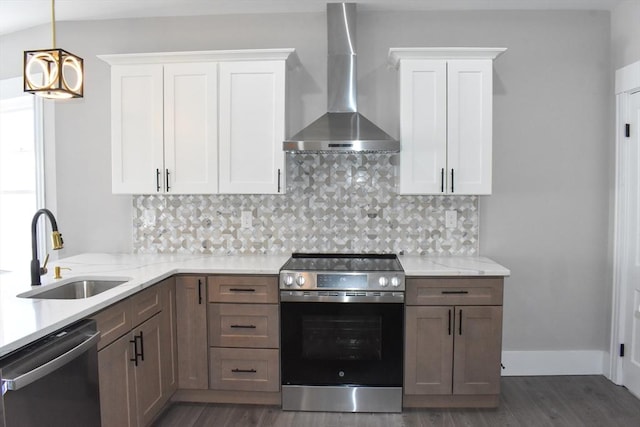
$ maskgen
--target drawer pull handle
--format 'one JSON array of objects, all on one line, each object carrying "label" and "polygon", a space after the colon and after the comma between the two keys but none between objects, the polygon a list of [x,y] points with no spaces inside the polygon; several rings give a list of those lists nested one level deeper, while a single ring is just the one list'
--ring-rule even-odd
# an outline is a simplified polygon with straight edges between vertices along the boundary
[{"label": "drawer pull handle", "polygon": [[457,290],[455,291],[441,291],[442,294],[467,294],[470,292],[462,290]]},{"label": "drawer pull handle", "polygon": [[232,373],[256,373],[258,372],[254,369],[231,369]]},{"label": "drawer pull handle", "polygon": [[256,329],[256,326],[254,325],[230,325],[230,328],[234,328],[249,329]]},{"label": "drawer pull handle", "polygon": [[229,290],[232,292],[256,292],[256,290],[252,288],[230,288]]}]

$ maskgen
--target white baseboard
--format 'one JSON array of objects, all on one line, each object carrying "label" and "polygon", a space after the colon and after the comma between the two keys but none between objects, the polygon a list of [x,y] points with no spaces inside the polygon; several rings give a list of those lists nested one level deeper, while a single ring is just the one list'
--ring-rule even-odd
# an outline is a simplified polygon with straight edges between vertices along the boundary
[{"label": "white baseboard", "polygon": [[569,375],[601,375],[608,371],[609,361],[609,353],[604,351],[588,350],[581,351],[502,351],[502,363],[504,367],[502,370],[502,376]]}]

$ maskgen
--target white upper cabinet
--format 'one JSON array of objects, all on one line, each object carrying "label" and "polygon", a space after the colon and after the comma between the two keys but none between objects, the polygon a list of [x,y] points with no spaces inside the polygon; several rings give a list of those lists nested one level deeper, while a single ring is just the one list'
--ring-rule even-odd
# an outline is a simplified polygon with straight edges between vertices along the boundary
[{"label": "white upper cabinet", "polygon": [[112,192],[117,193],[156,193],[156,179],[160,179],[158,175],[164,173],[163,132],[163,71],[161,65],[126,65],[112,68],[111,76],[112,164]]},{"label": "white upper cabinet", "polygon": [[294,49],[266,49],[261,50],[188,52],[147,54],[103,55],[98,57],[111,65],[112,159],[112,192],[127,194],[200,194],[233,193],[275,194],[284,192],[285,154],[282,150],[285,124],[285,87],[286,61]]},{"label": "white upper cabinet", "polygon": [[220,138],[219,142],[220,164],[220,192],[238,194],[257,193],[266,194],[283,192],[285,155],[282,148],[285,129],[285,63],[281,61],[265,61],[260,63],[248,62],[229,62],[220,64]]},{"label": "white upper cabinet", "polygon": [[447,160],[447,119],[446,114],[447,92],[447,63],[442,61],[416,60],[405,60],[400,64],[400,139],[401,143],[400,160],[400,192],[406,194],[437,194],[444,191],[442,176]]},{"label": "white upper cabinet", "polygon": [[478,195],[491,194],[492,142],[492,60],[506,49],[498,48],[409,48],[389,50],[390,62],[399,69],[400,109],[400,194],[445,194]]},{"label": "white upper cabinet", "polygon": [[183,64],[168,64],[164,66],[164,124],[165,188],[167,192],[179,194],[194,193],[216,193],[218,188],[218,176],[217,172],[218,156],[217,146],[218,138],[218,116],[217,105],[218,97],[217,74],[217,63],[185,63]]}]

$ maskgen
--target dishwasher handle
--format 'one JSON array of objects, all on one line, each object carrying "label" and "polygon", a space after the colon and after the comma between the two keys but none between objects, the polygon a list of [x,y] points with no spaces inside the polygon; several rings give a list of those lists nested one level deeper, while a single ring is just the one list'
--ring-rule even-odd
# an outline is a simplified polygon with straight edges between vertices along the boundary
[{"label": "dishwasher handle", "polygon": [[13,378],[2,378],[2,388],[15,391],[20,389],[34,382],[61,367],[85,352],[99,341],[101,333],[99,331],[88,336],[84,341],[57,357],[31,370]]}]

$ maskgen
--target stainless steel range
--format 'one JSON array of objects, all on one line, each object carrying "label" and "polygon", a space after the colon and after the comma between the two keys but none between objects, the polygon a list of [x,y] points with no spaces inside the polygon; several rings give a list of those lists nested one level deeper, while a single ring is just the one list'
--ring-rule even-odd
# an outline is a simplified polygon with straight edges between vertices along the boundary
[{"label": "stainless steel range", "polygon": [[396,254],[308,254],[294,253],[280,270],[282,403],[284,410],[358,412],[401,412],[402,406],[404,300],[405,283],[404,272]]}]

